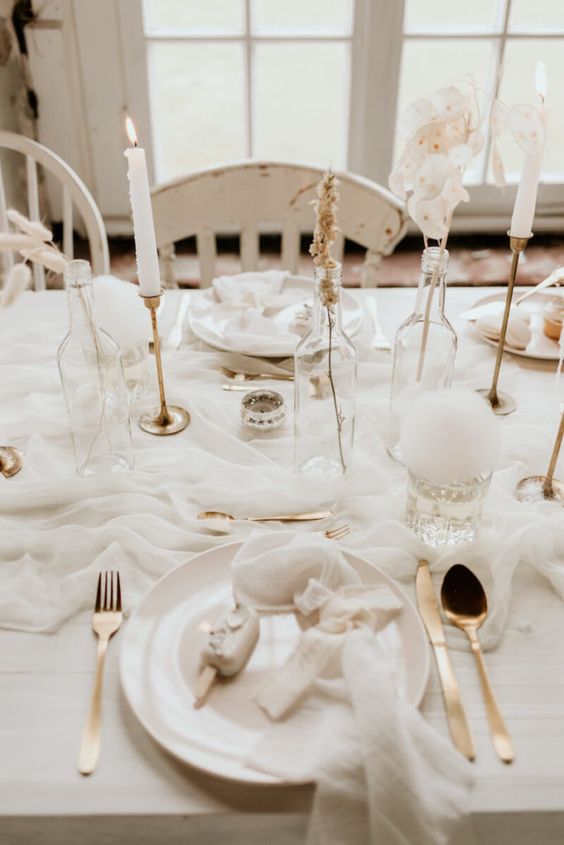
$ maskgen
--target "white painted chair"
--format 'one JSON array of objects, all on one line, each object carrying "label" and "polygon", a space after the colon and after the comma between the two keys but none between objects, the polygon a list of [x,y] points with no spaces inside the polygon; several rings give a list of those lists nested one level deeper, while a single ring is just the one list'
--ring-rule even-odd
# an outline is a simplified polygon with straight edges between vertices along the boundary
[{"label": "white painted chair", "polygon": [[[94,275],[109,273],[109,253],[106,232],[100,212],[92,196],[86,186],[69,165],[49,149],[30,138],[6,131],[0,130],[0,148],[12,150],[25,156],[27,185],[28,215],[31,220],[40,220],[39,197],[38,164],[50,173],[61,186],[62,190],[63,238],[62,249],[67,258],[73,258],[73,212],[76,207],[83,222],[89,243],[90,259]],[[6,215],[6,202],[2,169],[0,164],[0,231],[7,232],[9,227]],[[44,267],[34,264],[33,271],[35,291],[45,289]],[[8,271],[14,263],[14,254],[8,251],[5,255],[5,270]]]},{"label": "white painted chair", "polygon": [[[316,186],[323,172],[322,168],[290,163],[259,162],[245,161],[199,171],[155,187],[152,194],[157,243],[161,257],[163,283],[167,286],[174,286],[174,243],[195,234],[200,267],[201,287],[209,286],[215,274],[216,262],[216,232],[240,231],[240,248],[242,271],[256,270],[259,254],[259,235],[261,231],[282,232],[281,266],[293,273],[297,273],[301,233],[313,231],[314,217],[311,201],[316,197]],[[339,221],[341,232],[334,254],[337,259],[342,257],[344,237],[367,249],[361,278],[363,288],[377,285],[377,271],[383,256],[389,255],[405,233],[407,220],[403,204],[388,191],[370,180],[345,172],[337,173],[340,182]]]}]

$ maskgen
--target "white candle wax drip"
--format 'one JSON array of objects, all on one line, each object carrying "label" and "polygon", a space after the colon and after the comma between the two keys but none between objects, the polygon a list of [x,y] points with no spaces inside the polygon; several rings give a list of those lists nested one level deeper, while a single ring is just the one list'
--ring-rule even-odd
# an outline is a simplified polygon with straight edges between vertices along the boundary
[{"label": "white candle wax drip", "polygon": [[150,188],[145,153],[144,149],[137,146],[135,131],[132,123],[128,117],[128,132],[130,140],[136,145],[125,150],[124,154],[128,161],[128,176],[130,192],[130,202],[132,211],[138,279],[142,295],[147,296],[155,296],[160,294],[161,287],[160,278],[160,272],[152,210]]}]

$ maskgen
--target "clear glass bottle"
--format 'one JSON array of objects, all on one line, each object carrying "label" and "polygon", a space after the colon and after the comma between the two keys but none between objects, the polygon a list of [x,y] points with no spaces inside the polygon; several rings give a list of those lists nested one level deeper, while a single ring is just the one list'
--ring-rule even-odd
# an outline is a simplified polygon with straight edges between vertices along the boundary
[{"label": "clear glass bottle", "polygon": [[451,385],[457,346],[457,335],[444,313],[446,282],[449,252],[436,247],[424,249],[421,259],[421,274],[413,313],[400,326],[395,335],[388,438],[388,451],[394,459],[401,461],[398,444],[401,415],[408,411],[410,403],[421,390],[433,390],[447,388]]},{"label": "clear glass bottle", "polygon": [[298,344],[295,353],[294,414],[294,445],[296,470],[321,480],[330,480],[343,476],[351,464],[354,438],[355,394],[357,374],[357,352],[352,342],[342,329],[340,295],[342,270],[340,264],[327,271],[323,268],[315,268],[315,289],[311,328]]},{"label": "clear glass bottle", "polygon": [[127,392],[119,348],[115,341],[97,325],[94,308],[91,271],[88,261],[75,260],[68,263],[65,275],[65,287],[67,292],[70,322],[69,332],[59,347],[57,359],[68,412],[77,470],[80,475],[95,475],[134,467]]}]

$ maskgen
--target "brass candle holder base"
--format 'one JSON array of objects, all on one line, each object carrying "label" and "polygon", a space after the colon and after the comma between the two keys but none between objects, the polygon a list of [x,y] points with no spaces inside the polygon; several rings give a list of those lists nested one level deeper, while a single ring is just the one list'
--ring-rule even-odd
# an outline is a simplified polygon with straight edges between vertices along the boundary
[{"label": "brass candle holder base", "polygon": [[543,500],[557,502],[564,505],[564,483],[555,479],[551,479],[547,476],[541,475],[537,475],[524,478],[518,484],[516,488],[516,496],[520,501],[525,502],[532,503]]},{"label": "brass candle holder base", "polygon": [[483,388],[476,391],[489,402],[493,411],[497,415],[508,415],[514,412],[517,407],[516,401],[511,395],[501,391],[496,391],[494,396],[492,397],[490,388]]},{"label": "brass candle holder base", "polygon": [[527,237],[514,237],[508,231],[512,259],[504,310],[493,377],[491,387],[476,390],[490,403],[493,412],[497,415],[507,415],[514,412],[517,407],[515,400],[509,394],[496,390],[502,361],[515,281],[520,255],[524,250],[532,234]]},{"label": "brass candle holder base", "polygon": [[563,409],[559,427],[553,447],[546,475],[531,476],[523,479],[517,484],[516,495],[519,500],[524,502],[549,501],[557,502],[564,505],[564,483],[555,479],[554,476],[562,443],[564,438],[564,411]]},{"label": "brass candle holder base", "polygon": [[8,446],[0,446],[0,473],[7,478],[12,477],[20,471],[23,465],[23,455],[18,449]]},{"label": "brass candle holder base", "polygon": [[163,291],[159,294],[154,296],[145,296],[140,294],[146,307],[150,310],[153,336],[153,342],[157,371],[160,399],[160,406],[153,409],[139,418],[139,427],[146,432],[154,435],[163,436],[175,434],[185,429],[190,424],[190,415],[185,409],[179,406],[168,406],[166,402],[159,335],[158,330],[157,311]]},{"label": "brass candle holder base", "polygon": [[177,433],[185,429],[190,422],[190,415],[186,410],[178,406],[166,406],[166,412],[163,416],[161,407],[156,407],[139,418],[139,426],[146,432],[156,435],[169,435]]}]

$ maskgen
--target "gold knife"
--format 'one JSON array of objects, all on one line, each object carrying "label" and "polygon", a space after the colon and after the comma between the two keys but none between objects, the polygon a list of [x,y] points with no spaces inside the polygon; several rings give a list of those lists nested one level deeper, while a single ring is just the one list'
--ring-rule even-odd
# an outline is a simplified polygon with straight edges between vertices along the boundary
[{"label": "gold knife", "polygon": [[459,688],[447,650],[443,627],[433,588],[428,562],[420,559],[416,576],[416,589],[419,611],[429,636],[434,652],[442,689],[451,737],[458,750],[471,761],[475,758],[474,744],[461,699]]}]

